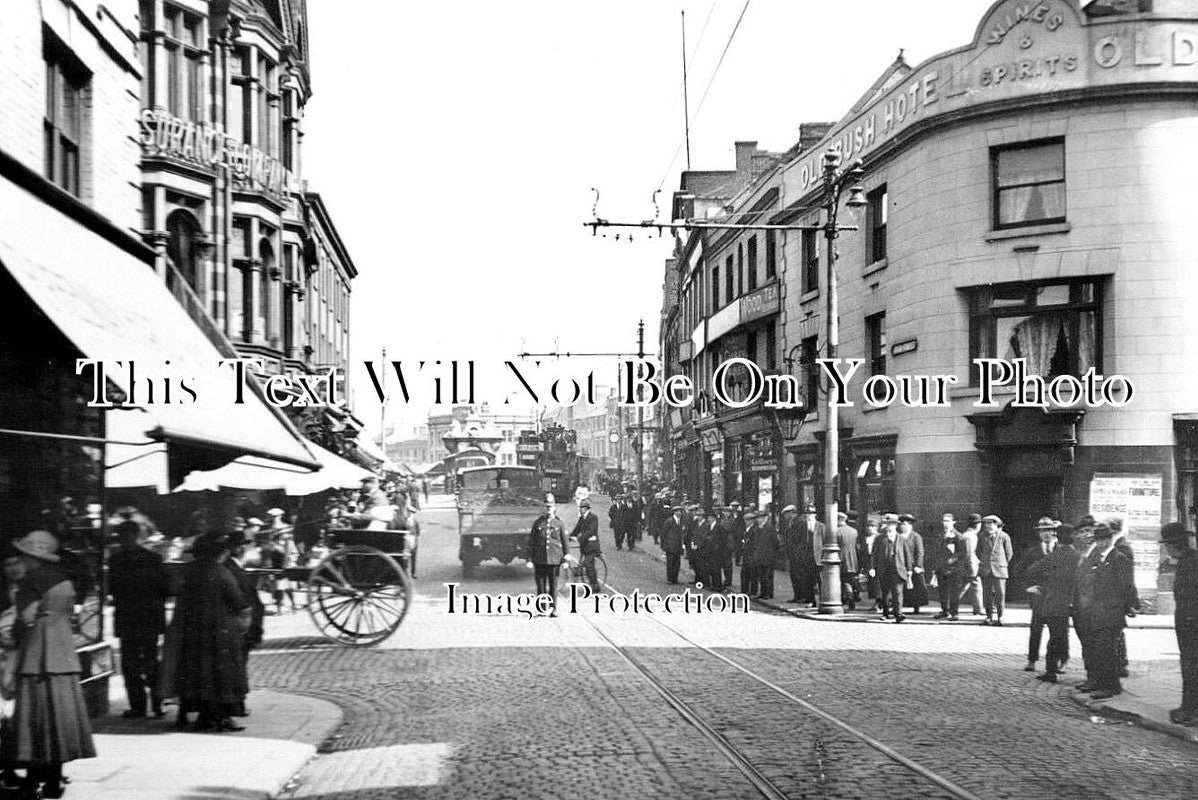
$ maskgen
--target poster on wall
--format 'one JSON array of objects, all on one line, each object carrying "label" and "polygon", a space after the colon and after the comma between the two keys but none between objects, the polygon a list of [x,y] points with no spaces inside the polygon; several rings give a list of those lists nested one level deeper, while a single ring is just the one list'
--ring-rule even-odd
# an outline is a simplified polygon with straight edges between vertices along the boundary
[{"label": "poster on wall", "polygon": [[1157,539],[1162,517],[1163,477],[1159,474],[1108,474],[1096,473],[1091,479],[1089,513],[1099,521],[1114,516],[1121,517],[1124,521],[1128,544],[1132,550],[1134,558],[1135,582],[1138,590],[1156,592],[1160,557],[1160,547]]},{"label": "poster on wall", "polygon": [[1099,521],[1114,516],[1122,517],[1130,539],[1140,538],[1130,534],[1135,533],[1155,535],[1161,526],[1163,477],[1159,474],[1108,474],[1096,473],[1091,479],[1089,513]]},{"label": "poster on wall", "polygon": [[758,478],[758,509],[766,509],[773,500],[773,476],[766,476]]}]

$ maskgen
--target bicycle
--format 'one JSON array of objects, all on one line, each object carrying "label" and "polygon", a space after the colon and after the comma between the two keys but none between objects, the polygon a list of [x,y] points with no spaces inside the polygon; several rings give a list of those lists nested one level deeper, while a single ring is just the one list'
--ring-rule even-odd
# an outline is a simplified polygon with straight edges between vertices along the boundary
[{"label": "bicycle", "polygon": [[[557,580],[557,594],[562,597],[569,597],[570,585],[574,583],[589,584],[583,562],[571,555],[567,554],[566,560],[559,565]],[[597,582],[602,586],[607,582],[607,565],[601,554],[596,554],[594,559]]]}]

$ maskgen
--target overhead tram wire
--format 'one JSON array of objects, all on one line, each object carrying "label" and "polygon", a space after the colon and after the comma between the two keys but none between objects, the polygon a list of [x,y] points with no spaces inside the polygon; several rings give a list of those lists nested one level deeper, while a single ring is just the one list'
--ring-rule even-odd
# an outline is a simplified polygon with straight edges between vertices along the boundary
[{"label": "overhead tram wire", "polygon": [[[716,78],[750,4],[752,0],[745,0],[745,3],[731,32],[697,106],[694,113],[690,115],[688,122],[693,125],[699,114]],[[658,189],[663,186],[678,157],[686,143],[684,138],[678,145],[659,182]]]}]

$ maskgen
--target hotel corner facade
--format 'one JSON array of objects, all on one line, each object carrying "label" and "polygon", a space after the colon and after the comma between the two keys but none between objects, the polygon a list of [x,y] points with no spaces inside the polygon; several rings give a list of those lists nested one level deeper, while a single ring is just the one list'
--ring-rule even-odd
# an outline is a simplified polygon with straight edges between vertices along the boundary
[{"label": "hotel corner facade", "polygon": [[[1174,0],[1135,3],[1002,0],[981,19],[968,44],[911,67],[900,57],[818,141],[802,141],[736,194],[728,221],[821,225],[821,157],[831,148],[847,163],[862,158],[867,206],[857,229],[836,239],[841,358],[863,359],[849,394],[855,405],[840,410],[840,508],[915,513],[925,534],[936,534],[941,513],[991,512],[1004,517],[1017,547],[1034,542],[1033,522],[1044,514],[1071,522],[1084,513],[1126,516],[1142,585],[1156,578],[1158,525],[1178,518],[1194,528],[1198,486],[1198,380],[1190,355],[1198,350],[1198,316],[1184,299],[1198,295],[1195,183],[1198,158],[1198,2]],[[663,311],[662,348],[669,372],[690,374],[709,395],[712,366],[732,356],[747,356],[765,371],[796,374],[812,411],[795,436],[762,409],[748,413],[698,402],[693,414],[673,413],[667,439],[678,485],[700,499],[823,503],[823,391],[814,359],[825,354],[827,267],[824,235],[816,231],[736,231],[681,239],[666,284],[678,289]],[[979,409],[973,358],[1026,358],[1029,371],[1043,376],[1121,373],[1135,385],[1134,401],[1124,408],[1013,408],[1010,388],[995,407]],[[861,400],[861,383],[871,375],[956,375],[947,406],[873,408]],[[684,178],[682,196],[698,217],[701,199]]]}]

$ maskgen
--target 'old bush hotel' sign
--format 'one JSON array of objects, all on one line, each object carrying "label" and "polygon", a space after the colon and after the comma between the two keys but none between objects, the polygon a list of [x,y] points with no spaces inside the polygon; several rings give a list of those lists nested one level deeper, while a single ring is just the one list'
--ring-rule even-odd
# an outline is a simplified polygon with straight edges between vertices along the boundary
[{"label": "'old bush hotel' sign", "polygon": [[295,190],[295,177],[281,162],[261,150],[225,133],[220,127],[207,122],[195,122],[183,120],[162,110],[144,109],[140,114],[141,145],[149,153],[166,155],[212,169],[224,169],[238,183],[248,183],[267,193],[284,199]]},{"label": "'old bush hotel' sign", "polygon": [[835,127],[820,145],[811,149],[812,155],[786,169],[787,196],[796,197],[814,189],[821,179],[821,157],[830,148],[847,161],[869,154],[917,122],[971,106],[1019,99],[1062,90],[1093,90],[1115,92],[1119,86],[1165,82],[1198,85],[1198,24],[1184,20],[1107,17],[1085,20],[1075,2],[1060,0],[1010,0],[995,4],[982,21],[971,44],[936,56],[883,90],[859,112]]}]

